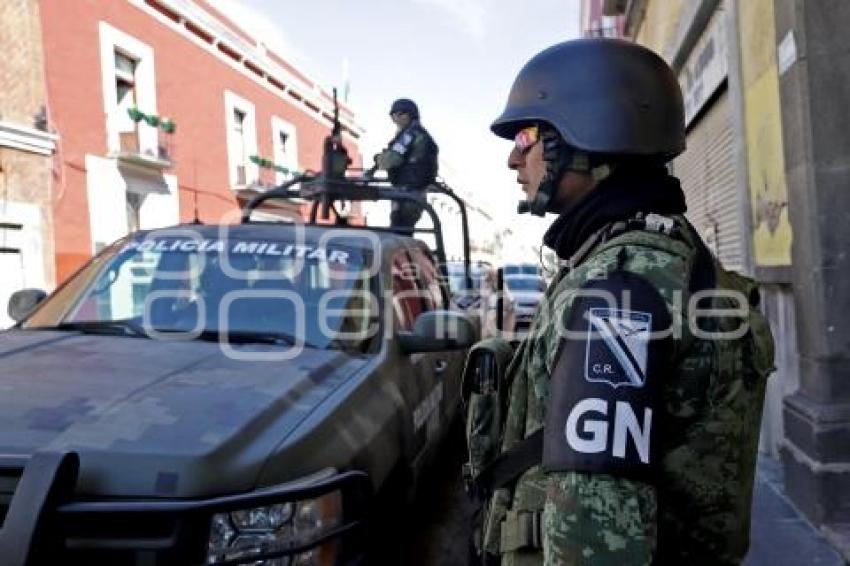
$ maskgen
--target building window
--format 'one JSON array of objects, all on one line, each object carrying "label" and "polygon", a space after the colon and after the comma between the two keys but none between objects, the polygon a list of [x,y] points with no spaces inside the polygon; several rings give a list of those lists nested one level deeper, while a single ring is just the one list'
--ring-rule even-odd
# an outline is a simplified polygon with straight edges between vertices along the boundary
[{"label": "building window", "polygon": [[231,92],[227,91],[225,95],[225,101],[230,183],[232,187],[243,187],[257,181],[259,174],[258,166],[251,161],[251,157],[257,155],[256,123],[254,105]]},{"label": "building window", "polygon": [[246,153],[245,126],[246,115],[242,110],[234,109],[233,116],[233,130],[234,148],[236,185],[245,185],[247,177],[246,167],[249,162],[249,157]]},{"label": "building window", "polygon": [[[292,178],[293,172],[299,170],[297,150],[297,138],[295,126],[275,116],[272,120],[273,150],[273,157],[275,166],[280,167],[276,169],[275,178],[276,183],[280,184]],[[287,172],[281,171],[280,168],[286,168]]]},{"label": "building window", "polygon": [[154,61],[154,53],[151,47],[104,22],[100,22],[100,35],[101,63],[105,112],[107,119],[107,147],[109,153],[124,152],[143,153],[153,155],[159,155],[158,129],[141,122],[134,122],[128,114],[128,110],[135,107],[145,114],[157,115]]},{"label": "building window", "polygon": [[137,61],[133,58],[116,49],[114,53],[115,65],[115,88],[117,104],[116,122],[119,135],[119,143],[121,151],[139,152],[138,124],[131,119],[128,112],[130,109],[138,106],[136,87],[136,75]]}]

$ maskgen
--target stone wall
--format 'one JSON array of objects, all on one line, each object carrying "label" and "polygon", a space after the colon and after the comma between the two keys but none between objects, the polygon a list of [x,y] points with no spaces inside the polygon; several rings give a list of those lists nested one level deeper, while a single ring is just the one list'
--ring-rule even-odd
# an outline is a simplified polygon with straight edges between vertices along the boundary
[{"label": "stone wall", "polygon": [[[35,285],[51,288],[55,283],[52,189],[54,164],[54,157],[19,145],[17,138],[17,127],[37,134],[48,128],[44,73],[44,65],[38,0],[5,0],[0,3],[0,45],[4,46],[0,60],[0,123],[9,125],[11,129],[0,132],[0,222],[9,224],[0,236],[5,241],[26,241],[26,252],[23,258],[26,273],[22,279]],[[0,297],[0,308],[4,308],[6,297]],[[41,253],[41,258],[32,258],[33,253]],[[34,261],[41,262],[41,266],[33,266]]]}]

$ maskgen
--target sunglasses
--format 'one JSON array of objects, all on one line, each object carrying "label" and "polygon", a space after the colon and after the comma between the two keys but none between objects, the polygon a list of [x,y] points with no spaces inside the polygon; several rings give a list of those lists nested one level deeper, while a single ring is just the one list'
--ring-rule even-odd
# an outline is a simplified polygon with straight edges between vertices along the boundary
[{"label": "sunglasses", "polygon": [[538,126],[534,125],[523,128],[514,137],[515,146],[520,153],[525,154],[538,142],[540,138]]}]

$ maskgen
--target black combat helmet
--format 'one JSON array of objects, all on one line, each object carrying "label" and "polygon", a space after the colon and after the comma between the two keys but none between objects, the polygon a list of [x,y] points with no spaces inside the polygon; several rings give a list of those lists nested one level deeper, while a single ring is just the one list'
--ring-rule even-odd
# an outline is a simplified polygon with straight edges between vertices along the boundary
[{"label": "black combat helmet", "polygon": [[685,133],[683,99],[678,81],[672,69],[654,51],[623,40],[595,38],[569,41],[554,45],[533,57],[520,71],[511,89],[505,111],[491,126],[492,132],[501,137],[512,139],[518,130],[528,124],[543,121],[554,127],[566,143],[576,149],[593,154],[652,156],[671,159],[685,150]]},{"label": "black combat helmet", "polygon": [[393,101],[390,111],[390,115],[396,112],[403,112],[409,114],[414,119],[419,119],[419,111],[417,105],[412,100],[404,98]]}]

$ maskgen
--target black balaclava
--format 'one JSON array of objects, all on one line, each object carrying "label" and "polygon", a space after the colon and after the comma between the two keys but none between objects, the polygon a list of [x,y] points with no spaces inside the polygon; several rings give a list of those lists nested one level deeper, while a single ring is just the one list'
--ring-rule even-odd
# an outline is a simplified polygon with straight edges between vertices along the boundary
[{"label": "black balaclava", "polygon": [[684,213],[687,209],[684,195],[678,179],[670,175],[663,163],[657,161],[643,162],[634,161],[613,166],[607,176],[575,205],[560,214],[544,235],[544,244],[555,252],[563,260],[568,260],[590,236],[609,223],[634,217],[638,213],[654,213],[665,215]]}]

